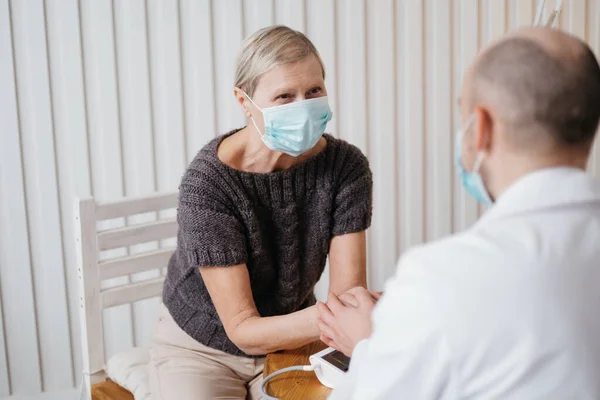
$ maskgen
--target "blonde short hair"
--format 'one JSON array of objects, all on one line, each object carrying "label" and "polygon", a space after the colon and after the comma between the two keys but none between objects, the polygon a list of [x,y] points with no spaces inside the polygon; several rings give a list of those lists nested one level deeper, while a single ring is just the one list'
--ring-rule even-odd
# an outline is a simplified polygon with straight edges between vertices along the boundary
[{"label": "blonde short hair", "polygon": [[324,64],[315,46],[303,33],[293,30],[286,26],[276,25],[259,30],[247,38],[242,45],[238,58],[235,79],[235,86],[245,91],[248,96],[252,97],[260,78],[263,74],[276,67],[285,64],[300,61],[311,55],[315,56],[321,67],[324,79],[325,75]]}]

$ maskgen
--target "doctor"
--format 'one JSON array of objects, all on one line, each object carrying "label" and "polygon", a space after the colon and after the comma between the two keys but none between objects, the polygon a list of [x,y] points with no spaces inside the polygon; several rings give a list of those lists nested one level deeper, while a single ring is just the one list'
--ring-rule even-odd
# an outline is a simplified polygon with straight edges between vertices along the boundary
[{"label": "doctor", "polygon": [[590,49],[581,41],[563,32],[540,28],[520,30],[492,45],[479,55],[465,75],[461,101],[463,125],[456,137],[457,170],[467,191],[484,204],[495,204],[470,230],[408,251],[400,260],[395,277],[386,284],[385,293],[377,304],[364,288],[351,290],[356,303],[330,295],[327,305],[319,303],[321,334],[326,343],[353,357],[345,382],[332,392],[331,399],[595,399],[600,399],[600,183],[585,171],[600,116],[600,66]]}]

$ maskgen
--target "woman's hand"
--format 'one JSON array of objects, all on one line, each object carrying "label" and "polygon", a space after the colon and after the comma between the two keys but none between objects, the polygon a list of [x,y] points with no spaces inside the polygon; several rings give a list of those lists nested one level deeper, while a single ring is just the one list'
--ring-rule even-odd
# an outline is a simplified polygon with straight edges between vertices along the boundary
[{"label": "woman's hand", "polygon": [[361,287],[357,287],[352,289],[341,295],[342,299],[338,298],[334,293],[329,293],[327,305],[321,302],[316,303],[319,314],[318,326],[321,331],[321,340],[329,346],[338,350],[350,357],[357,343],[361,340],[369,337],[372,331],[371,315],[374,307],[380,294],[371,292]]},{"label": "woman's hand", "polygon": [[[355,296],[356,292],[364,290],[364,288],[359,286],[350,289],[338,296],[338,298],[345,306],[349,306],[358,307],[358,302]],[[376,302],[379,300],[383,292],[368,291]]]},{"label": "woman's hand", "polygon": [[351,307],[355,307],[355,308],[359,306],[359,304],[357,300],[353,294],[348,291],[347,291],[338,296],[337,296],[344,306]]}]

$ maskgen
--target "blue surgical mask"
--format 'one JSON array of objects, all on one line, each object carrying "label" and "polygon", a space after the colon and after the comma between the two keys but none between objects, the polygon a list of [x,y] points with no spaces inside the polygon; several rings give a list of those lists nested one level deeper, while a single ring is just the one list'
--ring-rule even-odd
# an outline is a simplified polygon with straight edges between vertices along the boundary
[{"label": "blue surgical mask", "polygon": [[466,191],[479,202],[485,205],[491,205],[493,202],[486,188],[479,172],[480,167],[484,157],[485,153],[481,151],[477,153],[472,172],[466,171],[463,165],[461,157],[462,151],[462,143],[464,135],[467,132],[474,120],[474,115],[471,115],[468,120],[464,128],[458,130],[456,134],[455,143],[455,161],[459,177],[460,177],[462,184]]},{"label": "blue surgical mask", "polygon": [[265,132],[260,132],[255,120],[251,117],[253,124],[261,135],[262,140],[269,149],[296,157],[313,148],[322,136],[328,123],[332,117],[332,112],[329,106],[327,96],[294,102],[278,106],[261,109],[244,93],[248,99],[263,115]]}]

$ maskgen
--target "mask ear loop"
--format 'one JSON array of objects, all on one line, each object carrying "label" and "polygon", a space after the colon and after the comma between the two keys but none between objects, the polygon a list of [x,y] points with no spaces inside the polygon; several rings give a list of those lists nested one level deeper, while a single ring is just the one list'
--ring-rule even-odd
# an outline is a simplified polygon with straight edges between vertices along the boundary
[{"label": "mask ear loop", "polygon": [[473,168],[473,173],[478,173],[485,155],[486,154],[482,151],[479,151],[476,156],[476,157]]},{"label": "mask ear loop", "polygon": [[478,173],[484,158],[485,158],[486,152],[483,150],[479,150],[476,156],[476,158],[473,167],[473,171],[474,173]]},{"label": "mask ear loop", "polygon": [[[251,98],[247,95],[245,91],[240,88],[240,90],[249,101],[262,113],[262,109],[257,105],[255,104]],[[250,118],[257,131],[260,135],[262,137],[265,135],[260,131],[254,118],[251,114],[250,117]]]},{"label": "mask ear loop", "polygon": [[[472,172],[474,173],[478,173],[484,158],[485,158],[485,152],[481,150],[477,152],[476,158],[473,165],[473,169]],[[462,135],[463,139],[466,133],[471,127],[475,119],[475,115],[471,114],[466,123],[465,126],[462,131]]]},{"label": "mask ear loop", "polygon": [[467,120],[464,124],[464,125],[459,128],[460,135],[457,135],[457,137],[455,137],[455,143],[456,145],[456,141],[460,141],[459,145],[462,147],[462,142],[464,139],[465,134],[467,133],[470,128],[472,123],[473,123],[475,116],[476,115],[472,114],[467,118]]}]

